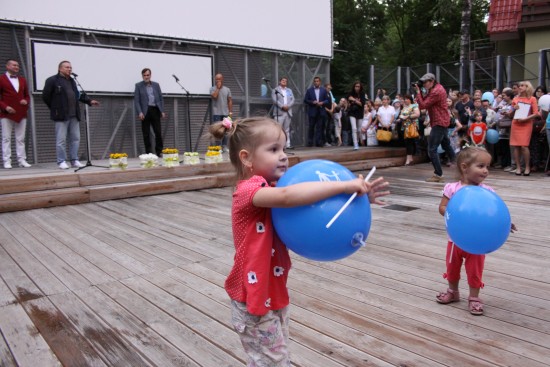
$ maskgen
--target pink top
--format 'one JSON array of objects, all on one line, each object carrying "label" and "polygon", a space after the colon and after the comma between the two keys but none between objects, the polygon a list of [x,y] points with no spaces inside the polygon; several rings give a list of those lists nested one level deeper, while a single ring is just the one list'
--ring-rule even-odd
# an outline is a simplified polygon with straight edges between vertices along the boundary
[{"label": "pink top", "polygon": [[[470,185],[463,185],[461,181],[457,181],[459,182],[449,183],[444,186],[443,192],[443,196],[449,199],[451,199],[454,194],[462,188]],[[487,189],[490,191],[494,192],[494,189],[491,187],[482,183],[478,186]],[[450,237],[448,235],[448,241],[452,241]]]},{"label": "pink top", "polygon": [[[443,196],[447,197],[449,199],[460,189],[465,186],[469,186],[467,185],[463,185],[461,181],[457,181],[459,182],[449,183],[444,186],[443,192]],[[494,192],[494,189],[489,186],[482,183],[478,186],[487,189],[490,191]]]},{"label": "pink top", "polygon": [[247,180],[239,181],[233,194],[232,215],[232,224],[233,236],[236,252],[234,258],[234,265],[225,283],[225,288],[230,298],[239,302],[246,303],[247,309],[252,315],[264,315],[271,310],[276,310],[286,307],[289,303],[289,297],[286,285],[291,263],[288,250],[276,233],[272,221],[270,208],[254,207],[253,202],[253,197],[259,189],[270,186],[262,176],[254,176]]}]

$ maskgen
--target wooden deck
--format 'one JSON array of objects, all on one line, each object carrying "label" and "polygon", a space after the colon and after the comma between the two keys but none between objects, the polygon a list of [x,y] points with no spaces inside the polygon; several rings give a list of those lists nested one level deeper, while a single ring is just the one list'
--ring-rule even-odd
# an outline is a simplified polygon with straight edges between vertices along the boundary
[{"label": "wooden deck", "polygon": [[[230,324],[229,301],[222,284],[232,265],[233,249],[230,224],[231,187],[54,207],[0,214],[0,366],[244,366],[245,357],[238,338]],[[482,296],[486,305],[486,316],[476,317],[467,313],[467,286],[461,283],[462,301],[448,306],[435,303],[435,293],[447,288],[443,278],[446,237],[443,220],[437,211],[443,185],[422,182],[433,171],[428,163],[409,167],[385,168],[376,172],[390,180],[392,193],[387,202],[409,211],[374,206],[373,222],[366,247],[342,261],[321,263],[294,256],[289,281],[291,293],[291,348],[294,366],[313,367],[384,366],[550,366],[550,186],[547,176],[517,177],[501,171],[493,172],[487,181],[507,203],[519,232],[511,235],[503,247],[487,257]]]}]

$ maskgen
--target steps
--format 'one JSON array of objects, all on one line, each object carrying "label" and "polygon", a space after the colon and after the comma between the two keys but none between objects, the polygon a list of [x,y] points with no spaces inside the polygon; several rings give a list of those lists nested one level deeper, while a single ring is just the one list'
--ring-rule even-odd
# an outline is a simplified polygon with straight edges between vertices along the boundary
[{"label": "steps", "polygon": [[[148,169],[132,168],[122,171],[118,170],[84,171],[72,174],[67,172],[53,171],[49,174],[26,174],[21,176],[0,178],[0,212],[6,212],[101,201],[211,188],[233,186],[235,178],[234,168],[228,161],[217,164],[202,164],[191,166],[186,165],[172,168],[158,167]],[[327,159],[341,164],[354,172],[363,173],[373,166],[379,168],[404,165],[405,156],[404,148],[372,148],[353,151],[346,148],[334,148],[336,149],[300,150],[289,156],[290,166],[309,159]]]}]

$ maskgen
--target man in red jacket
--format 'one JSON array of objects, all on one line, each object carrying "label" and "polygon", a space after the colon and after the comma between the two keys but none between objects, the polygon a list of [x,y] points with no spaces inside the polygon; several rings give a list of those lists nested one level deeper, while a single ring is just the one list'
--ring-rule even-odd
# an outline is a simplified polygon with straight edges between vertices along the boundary
[{"label": "man in red jacket", "polygon": [[435,80],[435,75],[430,72],[421,77],[419,81],[425,90],[424,94],[421,93],[418,84],[415,85],[417,100],[420,110],[427,109],[430,122],[431,130],[428,141],[428,154],[434,168],[434,175],[426,180],[428,182],[444,182],[443,173],[439,157],[437,150],[439,145],[444,149],[451,162],[455,163],[455,154],[450,144],[450,140],[448,136],[448,129],[450,122],[450,113],[447,104],[447,94],[443,86]]},{"label": "man in red jacket", "polygon": [[26,162],[25,140],[27,113],[30,99],[27,86],[26,79],[18,75],[20,69],[19,64],[16,60],[8,59],[6,66],[7,73],[0,75],[0,117],[2,129],[2,152],[4,168],[11,169],[11,134],[13,129],[15,133],[16,149],[16,153],[19,166],[27,168],[32,166]]}]

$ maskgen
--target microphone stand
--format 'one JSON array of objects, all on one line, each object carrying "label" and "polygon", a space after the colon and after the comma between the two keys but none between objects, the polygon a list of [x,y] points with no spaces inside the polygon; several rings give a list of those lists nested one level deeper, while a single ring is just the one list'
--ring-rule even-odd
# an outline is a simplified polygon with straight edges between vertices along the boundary
[{"label": "microphone stand", "polygon": [[[188,146],[191,151],[193,150],[192,146],[191,129],[190,108],[190,93],[180,82],[178,78],[174,75],[173,76],[174,78],[176,83],[180,86],[185,93],[186,95],[187,109],[187,113],[188,133]],[[180,162],[181,163],[184,161]]]},{"label": "microphone stand", "polygon": [[[90,138],[89,123],[88,116],[89,118],[88,108],[88,104],[86,104],[85,109],[85,123],[86,127],[85,132],[86,141],[87,161],[85,165],[74,170],[74,172],[78,172],[78,171],[92,166],[104,168],[110,168],[106,166],[93,165],[91,161],[91,155]],[[81,92],[79,92],[87,97],[87,94],[82,86],[79,82],[76,75],[72,73],[72,76],[75,81]]]}]

